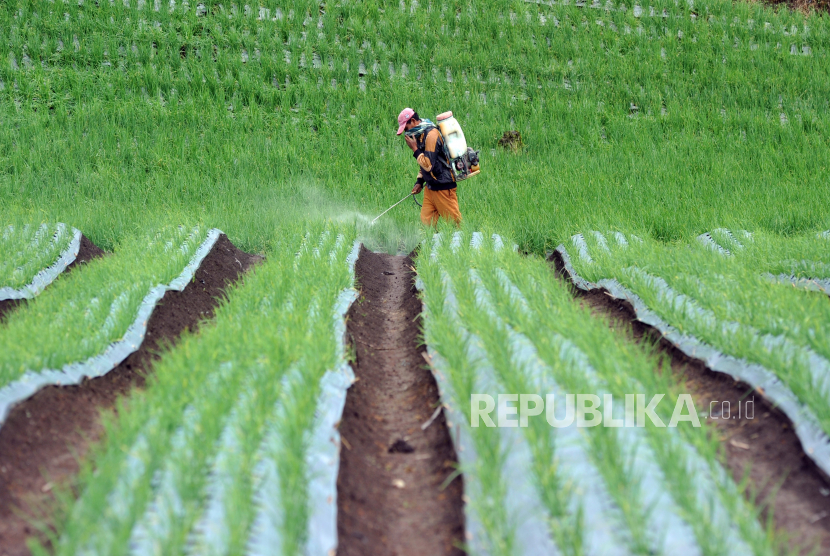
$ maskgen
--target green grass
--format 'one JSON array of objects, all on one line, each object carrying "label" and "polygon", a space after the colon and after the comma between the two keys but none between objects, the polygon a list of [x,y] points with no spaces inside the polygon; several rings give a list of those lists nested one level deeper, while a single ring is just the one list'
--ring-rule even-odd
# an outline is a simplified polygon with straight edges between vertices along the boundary
[{"label": "green grass", "polygon": [[[418,171],[401,139],[394,135],[398,111],[409,105],[427,117],[452,109],[472,146],[482,151],[482,174],[458,186],[466,229],[494,229],[515,239],[524,252],[540,255],[581,229],[618,230],[641,235],[647,243],[597,263],[603,270],[677,268],[663,277],[717,314],[822,350],[825,313],[813,298],[763,281],[760,271],[811,277],[829,264],[820,244],[806,238],[830,227],[829,148],[828,18],[729,0],[655,1],[636,14],[633,1],[595,9],[564,1],[550,6],[513,0],[482,3],[406,1],[326,2],[263,0],[247,15],[243,6],[209,0],[200,16],[195,0],[175,3],[132,0],[51,2],[14,0],[0,4],[0,223],[67,222],[114,255],[62,280],[0,327],[0,381],[14,378],[27,368],[59,365],[93,353],[117,336],[130,311],[119,313],[112,335],[95,336],[118,294],[126,291],[132,308],[160,261],[138,265],[147,250],[139,238],[161,223],[220,228],[241,248],[270,257],[220,310],[215,324],[166,355],[149,390],[134,397],[82,479],[83,493],[64,527],[58,551],[68,554],[88,545],[111,554],[121,553],[153,496],[152,475],[158,469],[173,476],[188,504],[170,520],[161,546],[175,552],[202,516],[213,455],[233,409],[248,440],[234,455],[226,502],[244,509],[234,514],[228,550],[239,550],[254,517],[250,504],[262,440],[275,437],[283,506],[286,554],[302,545],[305,499],[300,446],[308,423],[300,419],[331,346],[305,333],[323,322],[294,309],[303,303],[327,306],[342,274],[313,265],[321,274],[299,275],[288,252],[300,244],[299,230],[356,229],[370,247],[394,252],[411,250],[422,237],[415,205],[407,201],[371,227],[370,220],[409,191]],[[497,261],[528,300],[529,314],[507,300],[492,281],[485,284],[499,305],[499,317],[529,338],[563,384],[582,385],[543,331],[555,330],[589,354],[604,387],[618,397],[635,381],[653,391],[676,388],[653,372],[656,362],[575,310],[566,290],[550,284],[549,270],[537,259],[466,253],[467,260],[491,269]],[[478,370],[452,312],[445,312],[441,269],[421,264],[430,316],[425,338],[445,359],[459,407],[467,411]],[[485,464],[475,470],[482,489],[477,504],[495,553],[509,553],[517,544],[504,508],[503,452],[497,440],[479,431],[472,438]],[[534,455],[534,476],[561,549],[582,552],[582,517],[573,512],[557,471],[543,461],[557,446],[532,426],[527,433]],[[717,523],[677,486],[687,482],[676,441],[648,428],[647,441],[662,464],[669,488],[707,554],[717,552]],[[643,507],[623,503],[638,494],[625,460],[600,457],[615,452],[617,437],[604,431],[591,438],[593,458],[623,511],[635,551],[642,551]],[[463,325],[483,336],[503,380],[512,379],[503,330],[469,296],[460,307]],[[726,263],[690,241],[697,234],[720,227],[751,230],[756,241]],[[719,485],[718,496],[757,555],[771,549],[776,539],[755,535],[755,515],[729,487]],[[729,339],[715,328],[698,328],[676,315],[677,324],[740,351],[752,345],[749,337]],[[198,416],[194,431],[182,432],[181,467],[167,455],[187,407]],[[717,446],[700,433],[682,438],[712,463]],[[496,145],[504,130],[520,130],[525,147],[511,153]],[[279,399],[289,413],[254,416],[244,407],[267,407]],[[115,273],[123,279],[116,292],[97,292]],[[132,484],[124,474],[140,460],[143,471]],[[801,322],[786,312],[795,306],[815,321]],[[282,383],[293,363],[300,381]],[[0,265],[15,264],[12,255],[0,250]],[[240,391],[253,388],[257,394],[243,403]],[[759,300],[741,290],[747,280]],[[123,494],[123,504],[111,510],[111,500]],[[267,354],[261,363],[247,352]]]},{"label": "green grass", "polygon": [[74,272],[54,284],[24,308],[10,314],[0,329],[0,384],[7,384],[29,371],[36,373],[45,369],[60,369],[67,364],[81,362],[104,351],[108,345],[121,339],[136,318],[139,305],[154,286],[167,284],[181,273],[207,235],[206,227],[167,226],[149,230],[143,234],[124,240],[111,255],[88,262],[82,272]]},{"label": "green grass", "polygon": [[[106,418],[106,441],[99,445],[81,472],[78,502],[70,499],[55,547],[56,554],[73,554],[85,549],[110,554],[127,554],[131,540],[152,547],[158,553],[180,553],[188,540],[236,555],[245,551],[259,507],[254,494],[266,479],[253,472],[263,460],[273,461],[278,472],[279,500],[283,521],[279,526],[283,554],[300,552],[307,537],[308,498],[305,459],[321,376],[337,363],[331,313],[336,296],[352,282],[345,261],[354,237],[353,228],[338,226],[309,228],[306,241],[292,228],[279,229],[278,248],[229,292],[229,299],[218,308],[214,324],[203,325],[199,336],[186,335],[156,367],[146,389],[119,403],[118,415]],[[207,516],[211,504],[218,504],[225,518],[212,522]],[[213,523],[213,537],[206,537],[203,523]]]},{"label": "green grass", "polygon": [[[460,419],[465,420],[470,413],[472,393],[480,393],[477,387],[477,361],[470,359],[470,338],[464,331],[447,297],[454,292],[443,283],[439,267],[435,265],[422,265],[418,262],[418,274],[424,283],[424,295],[426,318],[424,333],[427,344],[442,356],[447,365],[440,371],[446,374],[451,391],[442,393],[444,403],[451,403],[459,409]],[[494,554],[509,555],[514,553],[516,525],[514,516],[509,515],[505,505],[507,487],[504,475],[506,454],[498,435],[490,434],[484,428],[469,428],[470,434],[477,458],[471,467],[461,469],[465,474],[465,494],[469,500],[468,514],[473,511],[483,530],[484,538],[475,540],[484,544]],[[422,249],[418,259],[428,258],[428,250]]]},{"label": "green grass", "polygon": [[35,224],[19,222],[5,222],[5,227],[0,234],[0,288],[8,287],[18,289],[30,283],[37,273],[55,263],[61,254],[69,245],[73,237],[71,228],[61,228],[56,224]]},{"label": "green grass", "polygon": [[[743,247],[729,244],[723,234],[713,234],[735,254],[727,257],[696,241],[666,245],[647,239],[640,243],[631,240],[625,248],[607,236],[608,251],[600,247],[593,233],[584,233],[593,263],[588,263],[577,255],[577,249],[569,249],[572,261],[578,273],[592,282],[604,278],[614,278],[640,296],[646,305],[679,331],[690,334],[725,353],[764,366],[778,376],[815,415],[825,432],[830,433],[830,408],[827,385],[823,384],[818,364],[809,357],[812,352],[827,361],[830,357],[827,323],[830,315],[826,294],[796,288],[770,280],[767,274],[781,272],[801,274],[816,265],[827,264],[827,254],[820,249],[827,240],[811,235],[783,240],[760,232],[748,237],[733,235]],[[663,294],[654,279],[662,279],[674,293]]]},{"label": "green grass", "polygon": [[[537,392],[540,386],[530,379],[529,369],[518,364],[510,330],[523,334],[532,344],[553,380],[569,393],[609,391],[620,406],[628,393],[644,393],[648,400],[653,393],[665,393],[668,402],[658,406],[658,413],[667,424],[683,387],[658,369],[658,359],[609,329],[606,322],[575,306],[566,287],[556,281],[547,262],[535,257],[525,257],[508,249],[495,250],[487,239],[480,249],[470,249],[468,234],[454,252],[445,237],[436,251],[422,247],[416,267],[425,284],[427,342],[449,363],[442,371],[469,393],[483,393],[474,389],[477,363],[463,361],[463,330],[476,336],[497,374],[503,392]],[[673,499],[677,513],[690,527],[703,555],[725,554],[735,542],[743,542],[755,554],[775,554],[788,552],[781,539],[772,530],[765,532],[758,522],[758,510],[744,500],[742,490],[730,480],[720,466],[717,441],[705,425],[699,429],[683,422],[675,429],[648,425],[640,437],[662,474],[661,487]],[[644,499],[641,471],[635,466],[631,436],[621,434],[619,429],[601,427],[584,429],[589,457],[618,509],[616,525],[632,553],[649,554],[655,550],[650,506]],[[583,537],[590,528],[577,527],[579,491],[560,487],[567,484],[556,465],[557,433],[539,416],[522,431],[534,455],[534,482],[551,520],[550,535],[577,555],[591,539]],[[477,445],[499,445],[499,429],[470,428]],[[450,284],[457,300],[457,315],[448,315],[440,294]],[[469,395],[457,395],[453,402],[464,413],[469,412]],[[566,344],[581,354],[575,360],[562,357]],[[578,362],[582,357],[592,367],[593,379]],[[490,539],[501,539],[505,532],[492,529]],[[510,524],[510,516],[499,516],[492,520]],[[699,485],[693,496],[684,485]],[[477,279],[472,279],[469,268],[475,268]]]},{"label": "green grass", "polygon": [[[473,6],[465,2],[421,3],[373,2],[320,7],[318,3],[263,2],[273,18],[280,7],[283,19],[262,21],[206,1],[209,15],[198,17],[193,2],[187,11],[119,2],[50,5],[17,0],[0,7],[0,79],[3,83],[0,140],[0,198],[13,214],[70,222],[107,248],[149,213],[184,213],[226,230],[244,249],[263,251],[270,240],[267,225],[295,212],[326,217],[373,216],[408,192],[417,170],[401,140],[394,135],[396,114],[408,104],[430,117],[448,108],[457,114],[471,145],[483,150],[482,174],[459,187],[462,209],[469,223],[509,231],[523,247],[540,253],[584,227],[629,229],[667,241],[722,226],[786,234],[830,228],[823,177],[829,165],[828,132],[827,16],[775,11],[757,4],[712,0],[690,7],[665,0],[652,4],[659,16],[664,8],[671,17],[635,17],[630,3],[625,11],[503,1]],[[496,141],[507,128],[521,131],[526,147],[516,154],[496,148]],[[418,219],[409,202],[385,217],[405,229]],[[790,47],[809,47],[810,55],[790,55]],[[422,44],[442,44],[423,58]]]}]

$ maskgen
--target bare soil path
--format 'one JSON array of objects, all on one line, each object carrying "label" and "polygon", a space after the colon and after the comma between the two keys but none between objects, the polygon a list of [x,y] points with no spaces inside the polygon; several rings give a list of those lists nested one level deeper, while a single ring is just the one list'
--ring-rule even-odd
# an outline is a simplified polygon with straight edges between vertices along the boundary
[{"label": "bare soil path", "polygon": [[[702,361],[688,357],[653,328],[637,320],[633,307],[629,303],[616,300],[605,289],[586,292],[573,287],[574,295],[595,314],[608,318],[611,327],[629,334],[637,342],[653,342],[671,358],[671,371],[678,380],[684,381],[686,390],[691,395],[698,410],[711,410],[719,417],[707,419],[707,424],[714,427],[721,442],[723,461],[738,483],[749,473],[750,491],[757,494],[757,500],[766,506],[761,516],[767,520],[771,502],[776,529],[784,530],[792,541],[805,549],[801,552],[807,554],[812,547],[819,547],[818,554],[830,556],[830,482],[805,453],[789,419],[748,385],[710,369]],[[553,261],[558,276],[569,283],[561,257],[555,252]],[[754,399],[754,411],[749,417],[743,412],[738,416],[739,402],[743,403]],[[728,419],[724,411],[729,410]]]},{"label": "bare soil path", "polygon": [[102,435],[101,412],[113,410],[117,399],[126,394],[135,386],[142,387],[162,349],[175,342],[184,330],[195,331],[202,320],[211,318],[228,284],[237,281],[249,267],[263,258],[239,251],[223,233],[203,262],[192,280],[182,292],[168,291],[152,313],[145,338],[139,350],[130,355],[117,367],[102,377],[88,380],[77,386],[53,386],[42,389],[29,399],[15,406],[0,428],[0,556],[26,556],[31,554],[25,545],[26,538],[40,534],[32,524],[35,519],[49,524],[54,500],[51,492],[55,486],[71,481],[79,469],[79,461]]},{"label": "bare soil path", "polygon": [[458,463],[442,412],[424,431],[421,425],[429,420],[439,403],[438,387],[424,360],[420,336],[421,303],[416,294],[412,258],[373,253],[362,248],[356,264],[356,273],[360,286],[360,296],[347,315],[347,328],[354,351],[353,366],[357,380],[348,391],[342,420],[339,428],[342,438],[338,484],[338,556],[378,555],[391,556],[436,556],[465,554],[458,546],[464,541],[463,487],[462,478],[458,477],[442,490],[442,484],[451,476]]}]

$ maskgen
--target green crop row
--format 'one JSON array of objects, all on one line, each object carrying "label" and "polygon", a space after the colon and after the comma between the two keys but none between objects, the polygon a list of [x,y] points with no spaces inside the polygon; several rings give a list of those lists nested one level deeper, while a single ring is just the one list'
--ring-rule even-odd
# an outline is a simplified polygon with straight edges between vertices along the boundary
[{"label": "green crop row", "polygon": [[7,224],[0,234],[0,289],[7,287],[17,289],[31,282],[37,273],[53,264],[70,244],[73,238],[72,230],[61,224],[48,224],[32,225],[19,222],[15,224]]},{"label": "green crop row", "polygon": [[[196,4],[144,4],[87,0],[83,3],[8,2],[0,8],[0,121],[0,202],[23,221],[69,221],[105,249],[132,232],[146,213],[175,222],[187,218],[221,227],[245,250],[267,250],[270,229],[297,212],[367,222],[410,190],[416,169],[403,142],[394,135],[396,113],[409,104],[427,118],[451,108],[456,114],[472,147],[482,150],[482,174],[458,187],[462,209],[469,224],[510,231],[526,250],[541,253],[584,227],[624,229],[670,241],[722,225],[785,234],[830,228],[828,190],[821,180],[830,164],[828,133],[827,18],[717,0],[697,4],[661,2],[646,6],[638,18],[634,4],[614,4],[607,10],[560,3],[550,5],[505,1],[473,6],[462,2],[431,3],[366,2],[333,4],[264,2],[246,15],[244,6],[206,2],[203,17]],[[366,235],[412,246],[417,218],[411,201],[384,216],[384,230],[366,228]],[[514,153],[500,148],[497,141],[506,130],[520,130],[525,145]],[[271,13],[258,21],[260,7]]]},{"label": "green crop row", "polygon": [[[830,153],[820,136],[795,122],[785,126],[762,116],[704,119],[692,108],[682,108],[664,117],[607,118],[594,105],[558,93],[515,102],[509,90],[488,90],[486,105],[476,96],[465,97],[463,84],[445,84],[417,94],[405,84],[350,92],[318,90],[311,82],[281,92],[280,110],[236,105],[233,112],[189,98],[166,105],[148,101],[92,102],[70,116],[8,109],[3,118],[16,123],[0,129],[0,197],[24,217],[44,213],[49,220],[69,222],[105,248],[132,230],[142,214],[187,214],[226,230],[247,250],[264,250],[269,239],[262,230],[299,206],[303,212],[333,217],[362,214],[370,219],[403,196],[414,181],[416,169],[402,142],[394,134],[394,114],[410,103],[429,117],[449,107],[459,115],[470,145],[483,149],[482,173],[458,188],[463,213],[472,225],[487,224],[512,232],[526,250],[541,251],[584,227],[629,229],[666,240],[704,232],[715,224],[785,233],[830,227],[824,208],[830,204],[820,178],[830,163]],[[521,129],[526,148],[514,155],[495,146],[501,130]],[[418,221],[411,201],[383,217],[401,224]]]},{"label": "green crop row", "polygon": [[745,266],[754,268],[773,275],[787,275],[795,278],[814,279],[830,279],[827,251],[830,246],[830,232],[826,231],[814,234],[808,234],[782,238],[763,233],[751,234],[744,232],[731,232],[721,229],[710,233],[717,244],[722,245]]},{"label": "green crop row", "polygon": [[639,296],[649,308],[682,333],[687,333],[729,355],[759,364],[773,372],[815,415],[825,433],[830,433],[830,350],[829,337],[830,308],[825,295],[771,280],[770,274],[782,272],[813,278],[822,278],[826,276],[805,276],[806,272],[827,267],[827,239],[814,235],[782,239],[760,233],[746,234],[717,231],[710,235],[729,254],[701,241],[665,245],[649,240],[620,242],[595,232],[584,233],[584,255],[578,255],[579,249],[568,249],[575,269],[583,278],[593,281],[612,277]]},{"label": "green crop row", "polygon": [[[252,95],[272,105],[275,90],[304,79],[328,85],[333,80],[343,86],[350,77],[355,88],[359,77],[379,87],[401,80],[413,84],[423,79],[467,81],[480,87],[507,81],[532,89],[553,84],[603,103],[605,111],[625,115],[635,106],[644,113],[673,112],[686,103],[728,111],[769,111],[794,117],[796,112],[809,121],[823,118],[828,90],[825,64],[828,30],[825,17],[806,18],[786,11],[777,13],[761,6],[714,1],[693,9],[666,1],[649,7],[659,13],[669,9],[674,17],[637,17],[634,5],[599,10],[564,4],[544,6],[523,2],[500,2],[474,7],[459,1],[401,12],[395,3],[339,4],[320,10],[319,5],[267,3],[262,8],[287,14],[278,20],[228,15],[219,4],[209,3],[204,18],[195,10],[137,10],[116,4],[73,3],[45,11],[26,1],[0,12],[9,29],[0,44],[0,75],[7,95],[33,104],[59,106],[68,99],[87,101],[103,80],[112,87],[104,94],[118,98],[143,94],[168,98],[206,93],[222,99],[238,91],[247,103]],[[428,60],[419,54],[426,48],[430,53]]]},{"label": "green crop row", "polygon": [[308,540],[309,472],[306,459],[322,376],[338,363],[338,345],[332,329],[332,310],[339,293],[353,284],[346,258],[352,248],[354,227],[313,225],[303,237],[292,228],[276,229],[278,247],[238,285],[229,289],[227,301],[219,306],[213,324],[203,326],[198,336],[187,336],[159,362],[145,390],[135,392],[106,423],[106,436],[81,475],[80,497],[67,506],[67,517],[53,546],[56,554],[98,553],[116,555],[136,550],[144,554],[182,553],[186,547],[201,553],[241,554],[266,542],[267,553],[297,554]]},{"label": "green crop row", "polygon": [[[606,322],[575,306],[566,287],[557,281],[545,260],[520,255],[487,238],[471,248],[470,236],[458,232],[450,243],[446,230],[437,247],[422,246],[416,267],[424,285],[426,343],[440,356],[438,370],[446,379],[444,401],[458,409],[479,461],[462,463],[471,507],[485,532],[483,546],[493,554],[521,554],[522,540],[515,527],[523,520],[510,511],[508,483],[515,476],[531,476],[534,496],[524,496],[525,512],[533,497],[539,498],[548,534],[563,554],[592,553],[596,543],[611,540],[624,544],[629,554],[681,553],[724,554],[737,550],[755,554],[774,554],[792,550],[758,523],[758,513],[719,465],[717,441],[702,428],[683,421],[675,428],[663,428],[645,419],[645,428],[613,428],[606,425],[580,429],[576,439],[564,428],[552,428],[545,416],[527,417],[520,430],[531,457],[524,468],[507,468],[506,459],[520,444],[514,440],[505,447],[505,429],[470,426],[473,394],[556,394],[562,403],[563,393],[607,393],[620,410],[627,395],[642,393],[647,401],[655,393],[664,393],[666,400],[655,410],[664,423],[671,423],[683,388],[657,369],[658,360],[611,331]],[[590,499],[599,496],[580,482],[574,465],[587,467],[593,485],[599,483],[604,506]],[[584,457],[575,463],[574,442],[584,444]],[[492,385],[480,380],[489,368],[497,380]],[[603,507],[615,510],[598,513]]]},{"label": "green crop row", "polygon": [[152,288],[167,284],[181,273],[207,235],[207,228],[197,226],[193,228],[168,226],[155,229],[121,241],[112,255],[91,261],[79,272],[74,272],[54,284],[24,308],[10,314],[0,329],[0,385],[5,386],[28,372],[36,373],[48,369],[58,370],[69,364],[82,362],[105,351],[109,345],[121,339],[136,319],[139,307]]}]

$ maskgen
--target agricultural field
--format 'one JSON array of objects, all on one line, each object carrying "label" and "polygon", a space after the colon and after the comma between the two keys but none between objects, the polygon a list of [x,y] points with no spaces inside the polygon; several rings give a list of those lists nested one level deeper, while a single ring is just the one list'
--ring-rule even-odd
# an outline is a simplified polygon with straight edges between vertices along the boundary
[{"label": "agricultural field", "polygon": [[[334,448],[327,436],[337,413],[315,433],[315,407],[341,401],[349,381],[334,373],[343,352],[342,340],[332,334],[332,319],[341,319],[351,299],[347,297],[339,314],[331,314],[339,297],[351,289],[349,256],[354,242],[334,228],[285,239],[286,248],[263,264],[244,288],[233,292],[233,303],[217,310],[215,325],[198,337],[187,337],[156,370],[155,379],[141,395],[134,397],[108,436],[109,444],[97,456],[98,466],[81,477],[88,486],[69,514],[65,534],[54,547],[56,554],[115,553],[170,554],[191,550],[195,553],[300,553],[307,542],[311,552],[326,553],[335,541],[332,501],[335,469],[324,462]],[[319,527],[311,535],[305,531],[310,522]]]},{"label": "agricultural field", "polygon": [[807,452],[825,473],[830,469],[828,402],[828,332],[826,328],[830,309],[823,287],[827,277],[826,258],[828,238],[824,233],[778,241],[762,233],[736,232],[720,229],[701,235],[689,244],[669,247],[631,235],[630,242],[621,232],[605,235],[597,231],[575,235],[569,242],[575,255],[571,259],[565,246],[558,247],[583,289],[606,287],[614,296],[631,301],[638,310],[646,313],[641,319],[656,318],[649,324],[655,324],[687,353],[710,360],[709,367],[737,376],[774,400],[792,420]]},{"label": "agricultural field", "polygon": [[[826,13],[726,0],[392,0],[386,1],[8,0],[0,12],[0,554],[218,554],[747,555],[830,554],[830,203],[830,22]],[[428,118],[451,109],[481,157],[481,174],[458,185],[463,224],[424,228],[410,200],[372,220],[412,189],[417,169],[396,130],[395,116],[407,105]]]},{"label": "agricultural field", "polygon": [[[10,2],[0,11],[0,97],[3,101],[1,190],[5,206],[43,220],[71,222],[103,248],[140,226],[143,213],[196,214],[222,230],[234,230],[242,249],[265,249],[269,236],[262,230],[296,211],[337,218],[376,213],[401,197],[415,172],[406,173],[408,154],[393,133],[395,114],[410,103],[429,117],[450,107],[459,116],[472,145],[483,149],[485,164],[499,171],[482,173],[461,197],[473,228],[490,223],[540,255],[583,227],[631,229],[670,242],[714,228],[765,229],[778,234],[828,228],[824,176],[828,167],[828,19],[744,2],[556,3],[500,2],[281,3],[270,0],[259,7],[240,3],[83,0],[70,2]],[[405,208],[389,216],[412,247],[417,233]],[[509,128],[524,136],[522,153],[504,152],[496,141]],[[420,53],[429,45],[442,45],[427,60]]]},{"label": "agricultural field", "polygon": [[19,299],[33,297],[40,293],[55,277],[74,261],[80,246],[80,232],[76,230],[68,231],[63,223],[52,226],[45,224],[35,227],[25,224],[17,229],[12,223],[7,226],[3,233],[1,247],[0,258],[3,262],[2,274],[4,281],[0,294],[3,300]]},{"label": "agricultural field", "polygon": [[[495,554],[538,553],[595,554],[722,554],[727,550],[744,554],[775,554],[775,549],[736,487],[717,462],[717,443],[691,424],[699,416],[685,412],[675,384],[655,370],[657,360],[617,339],[605,324],[575,306],[565,285],[550,280],[550,268],[543,260],[523,257],[506,247],[498,235],[491,240],[457,233],[451,242],[439,240],[433,248],[420,251],[418,270],[423,282],[427,311],[426,340],[444,374],[442,395],[466,430],[461,462],[467,474],[472,515],[467,524],[479,530],[471,543],[477,552]],[[542,399],[521,401],[520,426],[496,430],[467,419],[477,395],[537,391],[547,392],[547,415],[542,420]],[[630,392],[644,392],[645,399],[666,391],[671,401],[643,428],[621,428],[624,420],[641,417],[627,414]],[[619,425],[588,428],[583,436],[577,427],[591,413],[575,413],[573,399],[566,401],[565,392],[591,392],[602,399],[604,419],[617,417]]]},{"label": "agricultural field", "polygon": [[[136,237],[133,241],[120,246],[113,255],[91,263],[82,273],[74,273],[60,281],[42,295],[32,307],[12,313],[4,324],[2,343],[3,362],[0,371],[0,417],[5,416],[9,406],[30,395],[44,384],[69,384],[80,381],[82,376],[97,376],[108,371],[141,343],[152,308],[168,289],[184,287],[218,235],[218,230],[209,232],[197,226],[190,230],[180,226]],[[135,261],[143,262],[142,266],[135,268]]]}]

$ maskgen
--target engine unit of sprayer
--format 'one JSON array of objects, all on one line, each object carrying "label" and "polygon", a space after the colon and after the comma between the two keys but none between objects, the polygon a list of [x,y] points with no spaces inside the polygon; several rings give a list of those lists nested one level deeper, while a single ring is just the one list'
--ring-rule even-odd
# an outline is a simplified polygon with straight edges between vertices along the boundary
[{"label": "engine unit of sprayer", "polygon": [[443,137],[446,151],[456,182],[480,173],[479,158],[479,152],[467,147],[465,136],[458,122],[453,116],[452,112],[448,111],[437,116],[437,125]]}]

